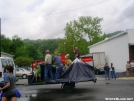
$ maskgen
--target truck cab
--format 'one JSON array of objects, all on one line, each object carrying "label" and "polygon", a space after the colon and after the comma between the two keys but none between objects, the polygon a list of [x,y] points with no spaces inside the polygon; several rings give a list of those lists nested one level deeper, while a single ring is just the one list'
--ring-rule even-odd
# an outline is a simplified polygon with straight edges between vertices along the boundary
[{"label": "truck cab", "polygon": [[13,74],[15,75],[15,65],[13,59],[8,57],[0,57],[0,82],[3,81],[3,71],[5,67],[5,66],[9,65],[14,67],[14,68]]}]

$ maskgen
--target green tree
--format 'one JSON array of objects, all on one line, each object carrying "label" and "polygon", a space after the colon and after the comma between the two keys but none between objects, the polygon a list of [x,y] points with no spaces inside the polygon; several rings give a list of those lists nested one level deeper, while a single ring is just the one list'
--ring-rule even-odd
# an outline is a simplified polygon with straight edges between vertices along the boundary
[{"label": "green tree", "polygon": [[18,48],[17,48],[15,53],[15,57],[21,57],[19,56],[25,57],[29,57],[29,54],[26,48],[26,46],[22,46]]},{"label": "green tree", "polygon": [[36,47],[33,45],[30,44],[26,46],[26,49],[28,53],[29,57],[33,58],[35,60],[39,59],[38,58],[38,53]]},{"label": "green tree", "polygon": [[69,53],[72,59],[74,56],[74,54],[72,50],[72,45],[77,46],[79,49],[81,55],[83,55],[89,53],[87,47],[91,44],[92,44],[101,40],[103,40],[103,35],[101,35],[101,28],[100,23],[102,20],[102,18],[96,17],[92,18],[94,17],[86,16],[81,16],[83,17],[79,17],[78,20],[74,20],[69,22],[68,24],[67,22],[65,29],[64,28],[65,32],[65,37],[63,41],[59,46],[57,50],[64,52],[65,54],[68,53]]},{"label": "green tree", "polygon": [[18,48],[22,46],[24,46],[24,44],[21,38],[20,38],[16,35],[15,34],[12,38],[12,44],[10,48],[11,53],[14,54],[15,54],[15,53],[17,49]]},{"label": "green tree", "polygon": [[12,40],[8,38],[4,35],[2,33],[1,40],[1,45],[2,51],[7,53],[11,53],[10,48],[12,44]]},{"label": "green tree", "polygon": [[32,62],[33,62],[33,58],[21,57],[17,57],[15,60],[15,64],[20,67],[25,66],[31,66]]}]

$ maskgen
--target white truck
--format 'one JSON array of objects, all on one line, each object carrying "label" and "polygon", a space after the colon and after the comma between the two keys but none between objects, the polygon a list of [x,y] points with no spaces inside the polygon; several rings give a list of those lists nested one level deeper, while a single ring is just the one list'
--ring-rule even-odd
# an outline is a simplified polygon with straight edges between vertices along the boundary
[{"label": "white truck", "polygon": [[13,72],[15,76],[15,65],[13,59],[8,57],[0,57],[0,82],[3,81],[3,71],[5,67],[5,66],[10,65],[14,67],[14,72]]},{"label": "white truck", "polygon": [[105,56],[105,52],[93,52],[95,53],[91,53],[86,55],[81,56],[81,60],[84,62],[88,63],[89,65],[94,66],[95,70],[96,75],[97,74],[104,73],[104,68],[106,61]]}]

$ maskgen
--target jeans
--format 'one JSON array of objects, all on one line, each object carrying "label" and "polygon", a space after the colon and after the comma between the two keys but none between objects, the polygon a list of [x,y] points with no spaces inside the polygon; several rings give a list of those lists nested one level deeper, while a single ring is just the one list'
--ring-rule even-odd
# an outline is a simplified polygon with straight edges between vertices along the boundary
[{"label": "jeans", "polygon": [[58,64],[56,70],[56,79],[57,79],[61,76],[62,68],[62,64]]},{"label": "jeans", "polygon": [[44,80],[47,81],[48,81],[49,78],[47,77],[50,76],[50,79],[53,80],[53,79],[52,66],[49,64],[48,63],[45,67],[44,72],[45,73],[44,76]]},{"label": "jeans", "polygon": [[112,79],[115,78],[116,80],[116,76],[115,71],[111,71],[112,73]]},{"label": "jeans", "polygon": [[108,78],[109,80],[109,71],[106,71],[105,69],[105,79],[107,79]]}]

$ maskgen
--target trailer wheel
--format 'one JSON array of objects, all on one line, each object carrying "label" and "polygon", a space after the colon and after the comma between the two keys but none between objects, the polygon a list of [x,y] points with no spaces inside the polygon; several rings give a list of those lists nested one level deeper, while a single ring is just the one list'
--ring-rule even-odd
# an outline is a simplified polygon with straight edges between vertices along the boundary
[{"label": "trailer wheel", "polygon": [[68,93],[73,92],[73,85],[70,83],[65,83],[63,86],[63,90]]}]

